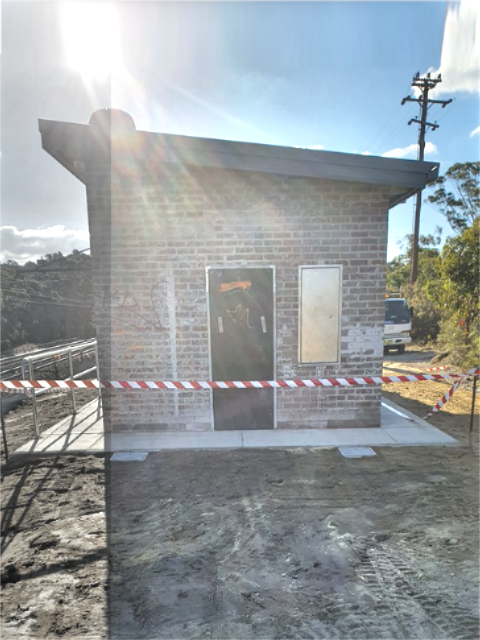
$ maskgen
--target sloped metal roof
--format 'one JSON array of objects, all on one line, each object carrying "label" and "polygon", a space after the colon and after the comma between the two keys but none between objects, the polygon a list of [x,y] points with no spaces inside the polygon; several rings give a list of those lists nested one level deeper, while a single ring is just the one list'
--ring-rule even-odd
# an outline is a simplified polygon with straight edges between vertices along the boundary
[{"label": "sloped metal roof", "polygon": [[39,120],[43,148],[81,181],[87,164],[104,152],[116,160],[122,156],[146,166],[163,163],[256,172],[311,178],[319,178],[376,185],[387,185],[392,187],[393,195],[390,201],[391,207],[403,201],[438,177],[439,163],[388,158],[355,154],[292,148],[279,146],[137,131],[129,115],[122,112],[101,110],[106,113],[118,113],[129,119],[119,127],[106,127],[92,118],[92,124],[85,125],[45,120]]}]

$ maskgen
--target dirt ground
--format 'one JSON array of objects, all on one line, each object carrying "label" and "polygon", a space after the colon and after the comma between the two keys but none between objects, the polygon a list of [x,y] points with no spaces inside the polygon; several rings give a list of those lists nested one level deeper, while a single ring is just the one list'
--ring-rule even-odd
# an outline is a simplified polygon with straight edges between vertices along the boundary
[{"label": "dirt ground", "polygon": [[[179,638],[293,638],[298,639],[479,638],[478,417],[475,421],[473,447],[468,447],[471,391],[466,384],[431,422],[460,441],[460,447],[376,448],[374,458],[344,459],[337,450],[310,449],[164,452],[148,455],[144,462],[110,462],[110,456],[71,456],[11,461],[2,468],[2,638]],[[421,382],[384,386],[384,395],[422,418],[449,387],[448,383]],[[433,353],[413,348],[402,356],[391,353],[385,357],[385,374],[425,370]],[[33,432],[28,406],[20,406],[5,417],[11,447]],[[68,394],[42,399],[41,412],[45,428],[68,410]]]},{"label": "dirt ground", "polygon": [[[383,395],[423,419],[431,409],[452,386],[451,380],[435,382],[421,382],[383,385]],[[461,385],[452,398],[442,409],[428,420],[430,424],[437,427],[458,440],[462,446],[468,446],[470,441],[469,435],[472,404],[472,383],[471,379]],[[425,348],[410,346],[403,355],[398,355],[394,352],[389,352],[384,359],[384,375],[410,374],[415,372],[422,373],[447,373],[444,371],[427,371],[430,367],[441,366],[437,364],[431,364],[430,360],[435,357],[435,351]],[[480,406],[480,385],[477,386],[476,415],[472,432],[471,441],[474,450],[478,453],[479,441],[479,426],[478,417]],[[453,367],[447,370],[456,373],[461,373],[460,369]]]}]

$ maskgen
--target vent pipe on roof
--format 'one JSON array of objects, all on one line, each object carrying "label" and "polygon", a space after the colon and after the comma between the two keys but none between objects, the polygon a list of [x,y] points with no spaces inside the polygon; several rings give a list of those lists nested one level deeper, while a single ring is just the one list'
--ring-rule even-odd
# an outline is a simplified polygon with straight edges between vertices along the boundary
[{"label": "vent pipe on roof", "polygon": [[109,136],[113,136],[116,134],[137,130],[133,118],[127,113],[121,110],[115,109],[99,109],[93,113],[90,119],[89,124],[100,130]]}]

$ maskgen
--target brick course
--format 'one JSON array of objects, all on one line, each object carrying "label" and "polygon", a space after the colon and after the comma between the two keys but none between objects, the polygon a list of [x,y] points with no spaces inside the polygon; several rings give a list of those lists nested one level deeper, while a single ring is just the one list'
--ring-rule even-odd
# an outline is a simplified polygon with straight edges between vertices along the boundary
[{"label": "brick course", "polygon": [[[387,228],[390,188],[334,180],[288,177],[245,171],[200,168],[163,164],[153,176],[137,165],[121,172],[106,172],[94,165],[86,178],[94,278],[95,310],[102,378],[117,379],[209,379],[209,348],[205,267],[209,266],[275,267],[276,287],[276,378],[379,375],[382,367]],[[341,337],[341,358],[339,364],[307,365],[298,364],[298,265],[343,265]],[[158,429],[211,429],[210,391],[127,391],[113,392],[104,398],[110,430]],[[371,388],[284,390],[277,391],[277,428],[312,428],[379,425],[381,388]]]}]

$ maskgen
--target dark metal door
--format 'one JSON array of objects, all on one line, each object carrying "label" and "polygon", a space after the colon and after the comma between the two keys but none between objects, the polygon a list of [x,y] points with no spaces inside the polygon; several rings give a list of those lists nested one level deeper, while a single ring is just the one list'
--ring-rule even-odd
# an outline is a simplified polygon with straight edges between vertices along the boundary
[{"label": "dark metal door", "polygon": [[[274,285],[272,268],[216,268],[208,270],[212,379],[218,381],[272,380],[274,375]],[[270,429],[274,427],[274,389],[269,389],[213,390],[214,430]]]}]

